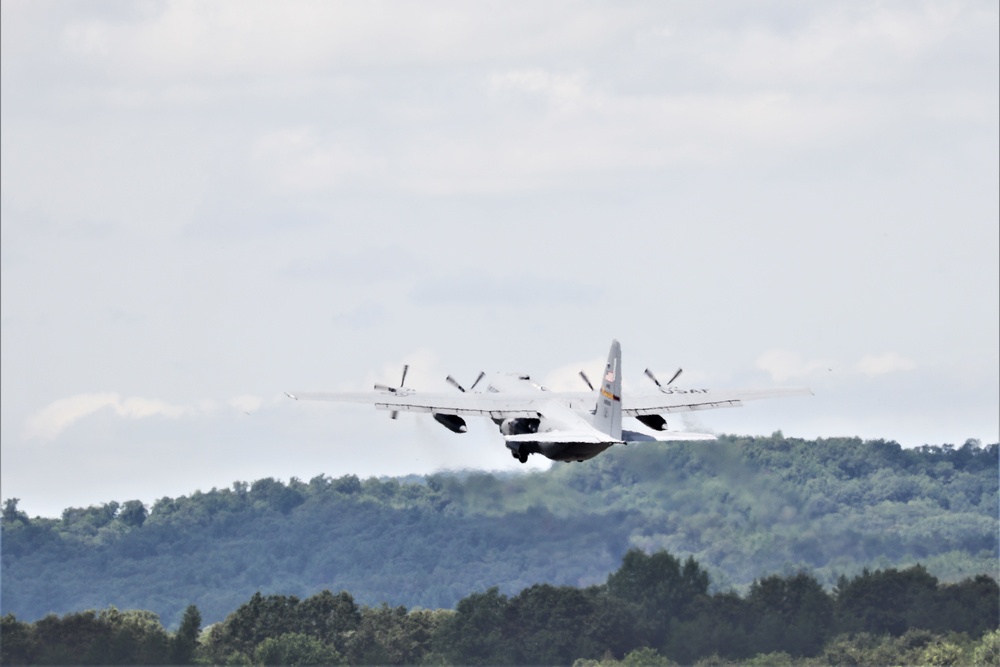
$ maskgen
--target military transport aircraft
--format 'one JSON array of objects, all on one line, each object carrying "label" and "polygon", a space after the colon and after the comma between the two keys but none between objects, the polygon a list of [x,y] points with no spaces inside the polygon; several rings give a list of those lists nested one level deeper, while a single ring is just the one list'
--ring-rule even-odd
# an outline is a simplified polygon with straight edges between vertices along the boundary
[{"label": "military transport aircraft", "polygon": [[[664,433],[667,423],[661,414],[740,406],[742,401],[812,394],[808,388],[747,389],[739,390],[681,389],[672,386],[681,369],[663,386],[648,369],[644,372],[655,384],[657,391],[621,396],[621,351],[619,341],[613,340],[599,390],[594,391],[589,379],[581,370],[580,376],[592,391],[578,393],[552,392],[532,382],[529,376],[500,374],[489,380],[485,392],[473,391],[486,374],[482,372],[468,391],[449,376],[448,381],[461,391],[457,394],[417,392],[404,386],[408,366],[404,366],[400,387],[375,385],[376,393],[347,392],[333,393],[299,392],[286,394],[292,399],[340,401],[373,404],[376,408],[390,410],[394,420],[400,411],[431,413],[434,419],[453,432],[462,433],[468,430],[463,416],[476,415],[490,417],[498,427],[513,457],[524,463],[530,454],[537,453],[555,461],[581,461],[592,458],[614,445],[624,445],[632,442],[681,439],[674,433]],[[633,417],[650,429],[669,437],[659,437],[638,431],[622,430],[623,415]]]}]

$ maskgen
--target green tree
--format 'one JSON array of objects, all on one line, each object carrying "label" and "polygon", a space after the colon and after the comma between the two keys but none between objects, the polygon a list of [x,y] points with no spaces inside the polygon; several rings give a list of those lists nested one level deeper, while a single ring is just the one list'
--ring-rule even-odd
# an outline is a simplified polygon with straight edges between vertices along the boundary
[{"label": "green tree", "polygon": [[151,611],[137,610],[122,611],[111,607],[99,612],[91,610],[69,614],[62,617],[50,615],[34,623],[34,641],[38,647],[33,660],[39,664],[154,665],[170,663],[170,638],[160,623],[158,616]]},{"label": "green tree", "polygon": [[178,630],[172,639],[171,658],[173,663],[179,665],[186,665],[193,664],[195,652],[198,647],[198,638],[201,632],[201,615],[196,605],[189,605],[185,611]]},{"label": "green tree", "polygon": [[938,641],[928,645],[922,652],[918,663],[930,667],[943,667],[964,664],[963,659],[963,652],[961,647],[953,642],[945,641]]},{"label": "green tree", "polygon": [[7,614],[0,619],[0,664],[5,665],[34,664],[40,648],[36,639],[33,628],[30,624],[18,621],[13,614]]},{"label": "green tree", "polygon": [[526,589],[509,601],[506,616],[504,639],[516,649],[517,664],[570,664],[575,658],[597,658],[609,649],[598,644],[593,636],[581,630],[589,626],[595,611],[594,604],[596,598],[585,591],[569,587],[556,587],[546,584],[539,584]]},{"label": "green tree", "polygon": [[282,514],[287,514],[293,509],[304,502],[304,497],[301,492],[287,486],[272,478],[264,478],[256,481],[251,485],[249,495],[252,500],[264,503]]},{"label": "green tree", "polygon": [[318,665],[335,665],[342,664],[343,659],[334,648],[313,637],[300,633],[286,633],[276,637],[270,637],[262,641],[254,651],[254,663],[262,665],[295,666]]},{"label": "green tree", "polygon": [[607,589],[609,594],[637,606],[638,628],[644,641],[655,647],[662,647],[668,644],[671,624],[683,617],[687,609],[698,597],[706,594],[709,582],[708,576],[691,557],[682,566],[679,560],[664,550],[648,555],[636,548],[625,553],[621,567],[607,578]]},{"label": "green tree", "polygon": [[20,500],[19,498],[8,498],[3,503],[2,518],[4,522],[9,524],[17,522],[22,523],[27,523],[28,519],[27,515],[16,508]]},{"label": "green tree", "polygon": [[298,605],[297,612],[298,620],[297,627],[300,632],[316,638],[329,645],[335,647],[341,654],[346,652],[346,637],[358,629],[362,616],[361,611],[350,593],[342,592],[335,595],[328,590],[324,590],[304,600]]},{"label": "green tree", "polygon": [[590,600],[592,611],[584,620],[583,634],[592,640],[595,646],[602,652],[608,652],[614,656],[622,656],[641,644],[637,628],[636,607],[607,593],[606,586],[589,588],[584,591]]},{"label": "green tree", "polygon": [[1000,627],[1000,587],[994,579],[984,575],[977,576],[954,584],[941,586],[937,591],[935,609],[936,613],[932,618],[931,629],[941,632],[964,632],[973,637],[978,637],[990,630]]},{"label": "green tree", "polygon": [[257,592],[248,601],[227,617],[224,622],[213,626],[209,636],[207,651],[211,660],[218,662],[224,662],[233,654],[252,656],[258,644],[268,638],[296,632],[298,619],[297,610],[300,601],[294,596],[271,595],[264,596]]},{"label": "green tree", "polygon": [[336,493],[347,495],[354,495],[362,492],[362,483],[356,475],[346,475],[332,481],[331,486]]},{"label": "green tree", "polygon": [[754,619],[748,602],[732,591],[698,598],[691,606],[686,616],[674,626],[672,640],[666,650],[668,655],[682,664],[692,664],[698,660],[714,655],[737,659],[746,659],[755,653],[756,639],[753,630]]},{"label": "green tree", "polygon": [[942,644],[942,637],[922,629],[911,629],[897,637],[886,635],[877,636],[864,632],[851,635],[841,635],[827,644],[822,655],[822,662],[831,665],[864,665],[881,666],[904,665],[926,665],[924,656],[930,648],[930,656],[946,660],[950,652],[950,647],[939,653],[934,653],[933,647],[937,644]]},{"label": "green tree", "polygon": [[620,663],[622,667],[670,667],[677,664],[665,657],[660,655],[656,650],[648,647],[642,647],[629,652]]},{"label": "green tree", "polygon": [[442,621],[451,614],[421,610],[409,612],[403,607],[392,608],[384,604],[378,607],[362,609],[361,621],[356,631],[352,632],[348,637],[345,657],[350,664],[382,664],[405,665],[420,664],[431,650],[432,639]]},{"label": "green tree", "polygon": [[837,627],[843,632],[865,632],[898,636],[911,627],[930,628],[935,624],[936,608],[937,579],[928,573],[924,567],[918,565],[902,571],[893,569],[871,572],[866,569],[860,575],[849,581],[842,576],[835,591]]},{"label": "green tree", "polygon": [[115,664],[110,651],[112,636],[112,632],[109,624],[99,621],[96,609],[68,614],[60,618],[53,613],[35,622],[34,627],[37,642],[41,649],[37,656],[37,663],[42,664]]},{"label": "green tree", "polygon": [[443,623],[435,638],[434,647],[437,653],[444,655],[447,661],[453,664],[478,665],[514,664],[514,647],[504,639],[503,632],[508,606],[508,598],[500,593],[498,587],[492,587],[485,592],[472,594],[459,601],[454,614]]},{"label": "green tree", "polygon": [[813,656],[819,652],[828,638],[833,619],[833,602],[815,578],[805,573],[800,573],[787,578],[776,576],[767,577],[752,584],[747,598],[753,638],[752,653],[786,652],[796,656]]},{"label": "green tree", "polygon": [[996,629],[984,635],[977,646],[973,649],[972,658],[973,664],[979,666],[987,666],[996,667],[1000,666],[1000,629]]},{"label": "green tree", "polygon": [[130,500],[122,504],[118,514],[118,519],[127,525],[134,527],[141,527],[148,517],[148,513],[143,503],[137,500]]},{"label": "green tree", "polygon": [[110,636],[107,647],[107,664],[141,664],[146,665],[165,664],[170,661],[170,637],[162,626],[159,617],[153,612],[146,610],[128,610],[122,611],[112,607],[100,612],[97,620],[110,628]]}]

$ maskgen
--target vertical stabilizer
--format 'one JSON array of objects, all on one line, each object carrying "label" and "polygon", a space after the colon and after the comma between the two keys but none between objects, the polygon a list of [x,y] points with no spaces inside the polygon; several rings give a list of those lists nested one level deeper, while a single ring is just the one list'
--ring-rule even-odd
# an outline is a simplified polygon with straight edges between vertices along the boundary
[{"label": "vertical stabilizer", "polygon": [[594,427],[618,440],[622,439],[621,371],[621,351],[618,340],[613,340],[611,346],[606,368],[598,392],[596,410],[594,416]]}]

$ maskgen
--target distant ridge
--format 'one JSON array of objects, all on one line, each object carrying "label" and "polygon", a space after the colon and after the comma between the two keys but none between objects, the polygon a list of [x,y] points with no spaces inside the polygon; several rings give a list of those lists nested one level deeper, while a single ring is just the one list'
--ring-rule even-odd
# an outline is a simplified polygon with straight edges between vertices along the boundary
[{"label": "distant ridge", "polygon": [[998,445],[927,446],[907,450],[892,442],[842,438],[808,441],[775,435],[768,437],[721,436],[717,442],[656,443],[615,448],[593,461],[524,474],[444,473],[400,480],[315,477],[309,481],[264,479],[176,498],[162,498],[148,508],[135,501],[65,511],[62,519],[30,519],[8,500],[2,522],[2,611],[30,621],[43,615],[110,606],[155,610],[167,626],[176,626],[188,604],[197,604],[207,623],[218,621],[257,591],[308,596],[324,589],[350,591],[361,603],[450,608],[467,594],[494,586],[511,595],[536,582],[580,586],[604,582],[630,547],[694,557],[709,572],[714,590],[745,590],[755,578],[781,572],[809,571],[826,587],[865,568],[907,567],[919,562],[945,582],[998,571]]}]

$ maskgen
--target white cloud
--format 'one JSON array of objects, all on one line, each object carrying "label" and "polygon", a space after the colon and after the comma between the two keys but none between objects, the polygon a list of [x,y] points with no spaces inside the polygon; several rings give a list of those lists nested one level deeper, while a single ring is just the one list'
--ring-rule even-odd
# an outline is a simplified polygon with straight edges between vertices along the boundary
[{"label": "white cloud", "polygon": [[582,98],[584,91],[585,76],[581,73],[569,75],[537,68],[530,68],[495,72],[490,77],[490,89],[496,93],[503,93],[512,91],[543,95],[554,105],[563,109],[571,108]]},{"label": "white cloud", "polygon": [[263,173],[269,191],[281,194],[294,194],[332,189],[363,177],[378,176],[384,167],[384,159],[343,145],[335,141],[323,140],[311,128],[285,128],[259,137],[252,152],[252,158]]},{"label": "white cloud", "polygon": [[175,418],[182,416],[187,410],[186,408],[172,405],[162,400],[137,397],[128,397],[111,405],[119,415],[126,418],[137,419],[160,415]]},{"label": "white cloud", "polygon": [[[489,87],[534,94],[544,100],[543,108],[522,104],[521,95],[492,95],[480,114],[495,120],[485,132],[461,119],[440,127],[420,128],[411,142],[390,149],[389,159],[396,169],[392,175],[404,190],[434,194],[542,191],[557,185],[579,185],[583,176],[594,182],[622,170],[649,170],[680,165],[705,166],[755,162],[779,162],[798,152],[827,147],[868,124],[870,113],[863,104],[776,92],[628,94],[588,84],[583,79],[532,70],[493,75]],[[479,106],[485,101],[472,99],[466,102]]]},{"label": "white cloud", "polygon": [[851,9],[842,5],[829,5],[805,22],[790,29],[779,23],[755,22],[732,30],[716,32],[713,38],[715,48],[707,50],[706,61],[739,81],[756,84],[827,86],[833,84],[855,86],[884,81],[929,53],[957,30],[971,28],[977,14],[958,2],[938,3],[917,3],[861,5]]},{"label": "white cloud", "polygon": [[864,375],[871,376],[885,375],[885,374],[908,371],[918,368],[916,362],[911,359],[904,357],[896,352],[889,352],[879,355],[866,355],[855,366],[856,371]]},{"label": "white cloud", "polygon": [[543,386],[553,391],[578,392],[587,391],[587,387],[579,374],[581,370],[585,372],[592,384],[599,382],[606,362],[606,358],[596,357],[589,360],[565,364],[547,373],[542,382]]},{"label": "white cloud", "polygon": [[448,1],[411,4],[371,2],[364,3],[293,0],[278,4],[262,1],[205,3],[177,0],[157,3],[113,17],[104,16],[72,20],[62,29],[62,47],[72,55],[97,61],[112,72],[168,78],[183,77],[207,79],[231,76],[255,76],[341,67],[400,65],[434,65],[460,58],[468,62],[496,59],[499,52],[509,57],[591,48],[605,38],[610,28],[621,30],[626,13],[610,8],[555,4],[540,12],[512,2],[500,12]]},{"label": "white cloud", "polygon": [[86,393],[58,400],[29,416],[25,429],[25,437],[46,440],[53,439],[75,422],[103,409],[110,408],[122,418],[131,419],[139,419],[155,416],[163,416],[176,419],[188,412],[188,408],[172,405],[162,400],[137,397],[128,397],[123,399],[118,393],[108,392]]},{"label": "white cloud", "polygon": [[809,360],[803,359],[799,353],[787,350],[775,349],[766,352],[759,356],[755,364],[757,368],[766,372],[777,382],[783,382],[795,378],[802,378],[831,367],[834,362],[820,359]]},{"label": "white cloud", "polygon": [[[53,440],[75,423],[102,410],[109,409],[120,418],[128,420],[139,420],[152,417],[164,417],[176,420],[182,418],[209,415],[228,408],[246,412],[255,412],[265,406],[266,400],[258,396],[248,394],[236,396],[224,402],[220,402],[210,399],[203,399],[190,405],[175,405],[163,400],[140,397],[123,397],[117,392],[97,392],[80,394],[57,400],[30,415],[27,419],[23,433],[27,439]],[[268,403],[272,405],[284,399],[275,396]]]},{"label": "white cloud", "polygon": [[799,353],[787,350],[776,349],[770,350],[759,356],[755,364],[757,368],[766,372],[777,382],[805,378],[836,369],[840,374],[855,375],[863,375],[871,377],[912,370],[918,367],[916,362],[893,351],[880,354],[868,354],[854,364],[843,365],[831,359],[803,359]]},{"label": "white cloud", "polygon": [[259,396],[247,395],[241,395],[233,398],[229,400],[229,405],[243,412],[253,412],[259,410],[263,404],[263,400]]}]

